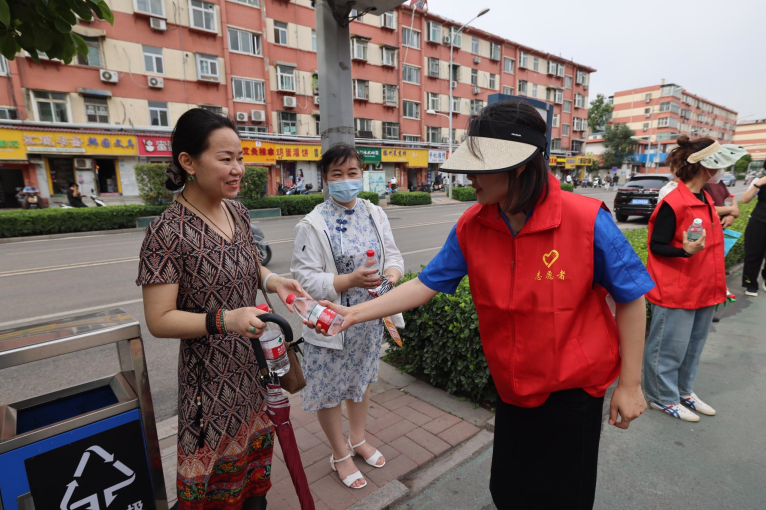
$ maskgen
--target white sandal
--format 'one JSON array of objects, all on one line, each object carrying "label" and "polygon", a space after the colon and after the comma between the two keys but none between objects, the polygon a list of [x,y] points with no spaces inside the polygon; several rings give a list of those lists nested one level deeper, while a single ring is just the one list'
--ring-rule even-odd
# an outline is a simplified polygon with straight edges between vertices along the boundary
[{"label": "white sandal", "polygon": [[[367,464],[376,468],[380,468],[385,467],[386,461],[381,465],[377,465],[377,461],[383,456],[381,452],[376,449],[373,455],[366,459],[364,459]],[[348,441],[348,446],[353,457],[357,454],[355,449],[362,445],[366,443],[366,439],[356,445],[351,445],[350,435]]]},{"label": "white sandal", "polygon": [[[357,471],[346,477],[347,478],[342,479],[342,483],[347,487],[351,489],[361,489],[366,487],[367,483],[360,471]],[[330,462],[332,471],[337,472],[337,468],[335,466],[336,463],[342,462],[350,458],[355,454],[350,453],[341,459],[335,460],[333,455],[331,453]],[[360,479],[364,481],[364,484],[360,486],[352,487],[352,484],[356,481]]]}]

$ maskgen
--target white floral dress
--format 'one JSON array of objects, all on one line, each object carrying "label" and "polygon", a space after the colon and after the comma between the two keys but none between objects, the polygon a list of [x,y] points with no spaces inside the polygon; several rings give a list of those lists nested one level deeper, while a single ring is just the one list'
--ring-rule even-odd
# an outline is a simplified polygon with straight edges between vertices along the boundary
[{"label": "white floral dress", "polygon": [[[314,412],[320,409],[335,407],[348,398],[358,403],[363,399],[367,386],[377,380],[380,354],[385,328],[382,321],[375,320],[352,326],[346,331],[343,349],[337,350],[306,344],[302,348],[304,352],[303,369],[307,385],[302,391],[303,409],[309,412]],[[358,199],[353,209],[347,210],[332,199],[322,204],[321,214],[327,225],[338,274],[349,274],[366,263],[368,250],[374,250],[380,266],[380,241],[374,225],[363,203]],[[367,289],[353,288],[342,293],[341,302],[344,306],[353,306],[372,299]]]}]

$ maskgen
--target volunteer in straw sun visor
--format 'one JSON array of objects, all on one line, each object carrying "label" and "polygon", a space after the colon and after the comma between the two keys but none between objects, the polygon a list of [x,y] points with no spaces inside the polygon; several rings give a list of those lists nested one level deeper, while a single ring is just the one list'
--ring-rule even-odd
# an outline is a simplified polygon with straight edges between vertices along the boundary
[{"label": "volunteer in straw sun visor", "polygon": [[[490,485],[493,500],[499,509],[525,508],[591,509],[594,502],[603,401],[607,387],[620,376],[610,404],[609,424],[624,429],[647,408],[640,386],[646,315],[643,295],[655,286],[640,260],[615,224],[602,201],[563,191],[546,164],[546,124],[534,108],[522,101],[508,100],[489,105],[470,123],[468,138],[441,168],[443,172],[468,174],[479,202],[463,214],[439,253],[419,276],[377,299],[351,307],[328,305],[344,316],[346,326],[384,317],[423,305],[439,292],[454,293],[461,279],[468,274],[473,300],[477,310],[483,347],[499,396]],[[616,303],[616,321],[607,302],[608,292]]]}]

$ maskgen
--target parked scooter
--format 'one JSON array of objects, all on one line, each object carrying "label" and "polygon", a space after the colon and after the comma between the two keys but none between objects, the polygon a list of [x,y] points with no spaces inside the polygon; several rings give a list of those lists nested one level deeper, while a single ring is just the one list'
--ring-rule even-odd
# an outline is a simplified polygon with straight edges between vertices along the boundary
[{"label": "parked scooter", "polygon": [[41,209],[42,207],[40,196],[34,193],[24,192],[22,188],[18,188],[16,196],[17,201],[26,209]]},{"label": "parked scooter", "polygon": [[94,201],[97,207],[106,207],[107,205],[103,200],[94,195],[90,195],[89,197]]},{"label": "parked scooter", "polygon": [[310,182],[309,184],[306,184],[305,187],[304,191],[301,192],[302,195],[306,195],[310,193],[310,192],[313,188],[313,186]]},{"label": "parked scooter", "polygon": [[250,227],[254,240],[255,244],[258,249],[259,253],[260,262],[263,266],[267,266],[271,259],[272,255],[271,249],[268,243],[266,242],[265,237],[261,229],[255,224],[251,222]]}]

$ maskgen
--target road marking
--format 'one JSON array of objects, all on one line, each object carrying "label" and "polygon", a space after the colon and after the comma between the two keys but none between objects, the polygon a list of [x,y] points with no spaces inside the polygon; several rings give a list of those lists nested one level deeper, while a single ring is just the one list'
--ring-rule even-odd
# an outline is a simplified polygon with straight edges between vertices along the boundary
[{"label": "road marking", "polygon": [[438,225],[441,224],[455,223],[455,220],[450,220],[446,221],[442,221],[423,223],[407,225],[397,226],[392,226],[391,229],[394,230],[412,228],[424,226]]},{"label": "road marking", "polygon": [[7,256],[23,255],[28,254],[34,254],[47,253],[56,251],[75,250],[82,250],[84,251],[92,248],[110,246],[114,246],[128,244],[132,244],[141,243],[144,239],[135,239],[137,240],[116,243],[102,244],[91,245],[83,246],[75,246],[63,248],[53,249],[48,249],[22,252],[10,253],[6,253]]},{"label": "road marking", "polygon": [[36,243],[67,240],[78,239],[87,239],[99,237],[125,235],[134,235],[138,234],[143,236],[145,234],[142,232],[124,232],[126,233],[114,234],[104,234],[86,235],[78,236],[66,237],[51,239],[40,239],[25,241],[15,241],[9,244],[23,244]]},{"label": "road marking", "polygon": [[418,250],[406,252],[401,253],[402,256],[420,253],[431,251],[439,250],[443,247],[441,246],[437,246],[439,247],[435,247]]},{"label": "road marking", "polygon": [[37,322],[45,320],[64,316],[73,315],[94,311],[122,306],[142,302],[144,299],[136,299],[132,300],[113,303],[63,312],[16,320],[0,323],[0,328],[31,321]]},{"label": "road marking", "polygon": [[137,256],[132,258],[108,260],[109,261],[99,261],[61,266],[56,266],[45,268],[35,268],[27,270],[18,270],[4,273],[0,273],[0,278],[49,272],[65,270],[99,266],[116,264],[130,262],[136,262],[140,259]]}]

